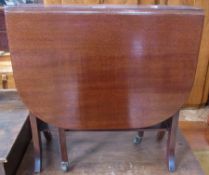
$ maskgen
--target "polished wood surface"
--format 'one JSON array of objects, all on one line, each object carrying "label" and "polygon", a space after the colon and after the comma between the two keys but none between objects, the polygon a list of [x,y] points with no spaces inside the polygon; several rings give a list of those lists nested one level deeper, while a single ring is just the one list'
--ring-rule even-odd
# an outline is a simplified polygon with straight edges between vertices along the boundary
[{"label": "polished wood surface", "polygon": [[185,103],[184,107],[199,107],[204,105],[207,103],[209,96],[209,43],[209,39],[208,41],[209,35],[209,1],[207,0],[43,0],[44,4],[50,5],[51,4],[99,4],[128,4],[149,5],[180,5],[195,6],[200,7],[204,9],[205,15],[203,34],[198,62],[195,78],[195,79],[192,90],[189,96],[189,97]]},{"label": "polished wood surface", "polygon": [[203,10],[186,7],[160,7],[118,6],[101,8],[101,6],[77,6],[45,7],[41,6],[31,7],[7,7],[6,12],[6,20],[16,86],[24,102],[33,114],[46,122],[62,128],[91,130],[101,129],[132,129],[150,126],[162,122],[178,111],[188,97],[193,83],[196,67],[203,21]]},{"label": "polished wood surface", "polygon": [[[198,107],[206,104],[208,100],[209,94],[209,48],[208,50],[209,44],[209,40],[207,39],[209,35],[209,21],[208,23],[209,17],[209,1],[203,0],[148,0],[150,1],[144,0],[44,0],[44,4],[99,4],[137,4],[141,5],[145,4],[149,4],[154,5],[152,4],[171,5],[187,5],[200,7],[204,9],[205,13],[205,18],[203,34],[200,51],[197,68],[196,72],[195,79],[192,90],[184,106],[187,107]],[[7,39],[5,34],[7,34],[5,32],[1,33],[0,31],[0,50],[9,50],[8,48]],[[5,24],[3,22],[2,24],[0,20],[0,26]]]}]

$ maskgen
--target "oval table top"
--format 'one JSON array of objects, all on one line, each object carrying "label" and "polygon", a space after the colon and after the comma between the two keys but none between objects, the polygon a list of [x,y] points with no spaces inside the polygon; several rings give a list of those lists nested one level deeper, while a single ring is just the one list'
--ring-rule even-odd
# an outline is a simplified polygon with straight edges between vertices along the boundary
[{"label": "oval table top", "polygon": [[5,12],[14,76],[17,88],[23,101],[32,113],[46,122],[62,128],[77,130],[136,129],[151,126],[166,120],[179,110],[188,97],[193,84],[200,44],[204,15],[201,9],[191,7],[137,6],[52,6],[33,6],[7,7]]}]

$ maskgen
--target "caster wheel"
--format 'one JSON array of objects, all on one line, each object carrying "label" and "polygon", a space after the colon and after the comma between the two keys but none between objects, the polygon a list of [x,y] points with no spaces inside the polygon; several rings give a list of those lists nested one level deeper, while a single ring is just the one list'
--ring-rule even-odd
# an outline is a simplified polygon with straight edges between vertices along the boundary
[{"label": "caster wheel", "polygon": [[69,163],[67,162],[61,162],[61,169],[63,172],[67,172],[69,169]]},{"label": "caster wheel", "polygon": [[175,160],[174,158],[170,158],[168,164],[168,168],[171,173],[175,172],[176,169]]},{"label": "caster wheel", "polygon": [[141,143],[142,141],[142,137],[139,137],[138,135],[134,137],[133,142],[136,146],[137,145]]},{"label": "caster wheel", "polygon": [[175,173],[175,167],[171,167],[173,166],[169,167],[169,172],[173,173],[174,171]]}]

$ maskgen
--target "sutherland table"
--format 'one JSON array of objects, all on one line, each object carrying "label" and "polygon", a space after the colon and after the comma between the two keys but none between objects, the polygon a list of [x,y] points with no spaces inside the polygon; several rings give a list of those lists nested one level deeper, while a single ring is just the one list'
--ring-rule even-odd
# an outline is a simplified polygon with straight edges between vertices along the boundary
[{"label": "sutherland table", "polygon": [[23,6],[9,7],[5,8],[6,23],[16,86],[23,101],[31,112],[30,118],[31,122],[35,152],[35,172],[41,172],[41,147],[40,134],[37,128],[37,118],[42,120],[59,128],[62,163],[63,171],[68,169],[68,157],[66,147],[65,130],[135,130],[140,130],[139,136],[143,137],[143,130],[153,128],[168,130],[167,161],[170,172],[175,170],[175,141],[179,110],[188,97],[192,87],[196,68],[204,16],[201,9],[189,7],[149,6],[105,6],[101,5],[91,6]]}]

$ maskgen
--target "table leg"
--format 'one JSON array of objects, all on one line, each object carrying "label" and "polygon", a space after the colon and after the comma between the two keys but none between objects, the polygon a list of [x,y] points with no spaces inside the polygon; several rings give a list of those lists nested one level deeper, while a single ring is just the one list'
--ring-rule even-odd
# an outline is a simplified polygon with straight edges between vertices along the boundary
[{"label": "table leg", "polygon": [[170,172],[174,172],[176,170],[175,153],[176,137],[176,133],[177,133],[179,117],[179,113],[176,113],[171,119],[170,123],[170,127],[168,129],[168,134],[167,151],[167,162],[168,168]]},{"label": "table leg", "polygon": [[60,128],[59,129],[59,138],[60,144],[61,160],[61,167],[62,171],[67,172],[69,168],[69,164],[67,150],[67,146],[66,139],[65,130]]},{"label": "table leg", "polygon": [[41,172],[42,164],[42,150],[41,141],[40,132],[38,128],[38,124],[37,119],[33,114],[30,114],[30,121],[32,133],[33,144],[34,148],[34,171],[35,173],[39,173]]},{"label": "table leg", "polygon": [[38,121],[38,128],[40,132],[43,132],[43,134],[47,142],[50,142],[52,139],[52,135],[50,131],[49,126],[48,124],[39,119],[37,119]]}]

